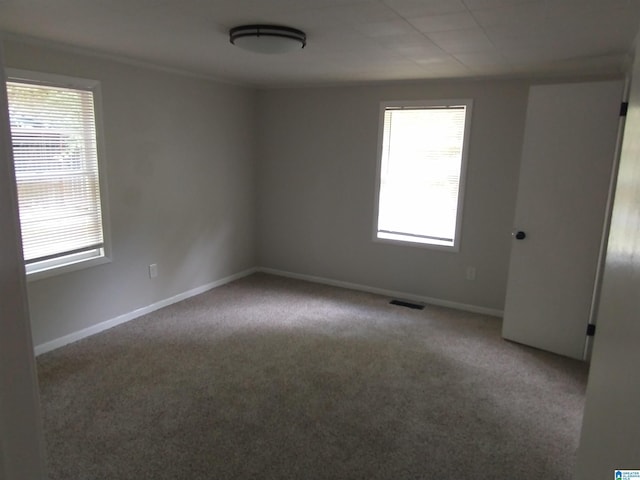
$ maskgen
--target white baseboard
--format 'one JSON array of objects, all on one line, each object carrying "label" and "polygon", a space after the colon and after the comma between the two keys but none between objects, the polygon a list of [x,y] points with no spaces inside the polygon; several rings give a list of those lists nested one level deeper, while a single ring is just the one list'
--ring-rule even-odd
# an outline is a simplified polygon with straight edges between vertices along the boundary
[{"label": "white baseboard", "polygon": [[369,286],[309,275],[301,274],[269,268],[259,267],[255,271],[296,279],[333,286],[371,293],[396,298],[456,309],[476,313],[498,317],[503,317],[503,311],[484,307],[466,304],[445,300],[412,294],[379,288]]},{"label": "white baseboard", "polygon": [[390,290],[359,284],[310,275],[301,274],[264,267],[255,267],[176,295],[92,326],[35,346],[34,350],[36,356],[53,350],[109,329],[165,307],[250,275],[259,272],[354,290],[440,306],[498,317],[502,317],[504,311],[472,305]]},{"label": "white baseboard", "polygon": [[92,326],[35,346],[34,350],[36,356],[54,350],[63,346],[93,335],[127,322],[162,308],[200,294],[212,289],[226,284],[257,272],[258,268],[251,268],[216,281],[201,286],[154,303]]}]

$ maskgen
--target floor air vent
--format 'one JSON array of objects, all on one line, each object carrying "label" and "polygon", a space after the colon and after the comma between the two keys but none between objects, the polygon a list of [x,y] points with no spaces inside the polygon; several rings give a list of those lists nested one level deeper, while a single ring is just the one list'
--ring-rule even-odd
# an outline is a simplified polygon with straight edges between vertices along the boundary
[{"label": "floor air vent", "polygon": [[406,307],[411,309],[422,310],[424,309],[424,305],[419,304],[401,300],[394,299],[389,302],[390,304],[398,306]]}]

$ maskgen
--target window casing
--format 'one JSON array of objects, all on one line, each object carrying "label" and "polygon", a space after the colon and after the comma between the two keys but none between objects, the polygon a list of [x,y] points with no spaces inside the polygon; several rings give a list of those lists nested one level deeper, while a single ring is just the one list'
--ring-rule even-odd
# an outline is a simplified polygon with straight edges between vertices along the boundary
[{"label": "window casing", "polygon": [[106,185],[101,122],[100,82],[85,79],[7,69],[7,89],[24,258],[27,275],[30,280],[103,263],[109,261]]},{"label": "window casing", "polygon": [[397,102],[382,102],[380,110],[378,165],[374,227],[374,240],[454,251],[459,251],[472,100],[457,100]]}]

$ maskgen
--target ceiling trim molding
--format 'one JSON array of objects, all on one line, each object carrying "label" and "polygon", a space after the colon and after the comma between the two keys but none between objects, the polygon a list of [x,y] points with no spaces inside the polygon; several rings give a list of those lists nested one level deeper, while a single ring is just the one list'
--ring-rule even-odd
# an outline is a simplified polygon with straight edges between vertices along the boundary
[{"label": "ceiling trim molding", "polygon": [[2,31],[0,34],[0,39],[3,43],[7,41],[13,42],[35,47],[51,49],[61,53],[66,53],[80,55],[114,62],[129,66],[143,68],[160,71],[165,73],[223,84],[254,89],[259,88],[258,85],[251,84],[227,79],[193,71],[164,65],[150,61],[138,59],[124,55],[105,52],[86,47],[82,47],[62,42],[46,40],[41,38],[12,32]]}]

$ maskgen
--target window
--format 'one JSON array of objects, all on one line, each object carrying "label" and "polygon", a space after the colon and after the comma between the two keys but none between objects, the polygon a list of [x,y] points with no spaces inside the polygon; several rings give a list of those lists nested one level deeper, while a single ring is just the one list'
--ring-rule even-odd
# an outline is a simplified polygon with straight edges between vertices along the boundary
[{"label": "window", "polygon": [[381,108],[376,222],[374,239],[392,242],[408,242],[412,244],[458,251],[460,234],[465,172],[472,100],[436,102],[403,102],[383,103]]},{"label": "window", "polygon": [[7,90],[24,257],[27,273],[31,277],[40,277],[46,272],[75,269],[106,261],[106,217],[102,195],[105,190],[104,173],[100,171],[100,129],[97,123],[99,103],[99,84],[95,81],[20,71],[8,70]]}]

